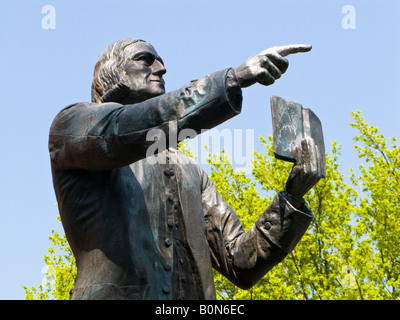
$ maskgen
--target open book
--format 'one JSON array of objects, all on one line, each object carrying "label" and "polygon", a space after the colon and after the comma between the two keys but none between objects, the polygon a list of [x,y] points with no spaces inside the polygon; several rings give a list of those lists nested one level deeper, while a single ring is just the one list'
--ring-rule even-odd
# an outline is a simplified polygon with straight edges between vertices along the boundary
[{"label": "open book", "polygon": [[321,122],[317,116],[308,108],[303,108],[301,104],[275,96],[271,96],[271,108],[273,128],[273,143],[275,158],[296,163],[296,147],[301,148],[301,143],[302,139],[306,138],[314,141],[318,162],[324,177],[326,176],[325,149]]}]

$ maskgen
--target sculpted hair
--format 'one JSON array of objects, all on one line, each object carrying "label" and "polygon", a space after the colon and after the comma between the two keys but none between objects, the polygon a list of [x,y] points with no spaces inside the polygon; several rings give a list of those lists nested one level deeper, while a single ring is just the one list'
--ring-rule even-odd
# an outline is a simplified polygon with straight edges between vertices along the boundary
[{"label": "sculpted hair", "polygon": [[94,76],[92,84],[92,102],[100,103],[103,102],[102,97],[115,86],[118,85],[121,80],[121,76],[123,71],[122,66],[126,58],[124,49],[128,46],[139,41],[146,42],[143,40],[134,38],[130,38],[115,42],[110,45],[101,52],[95,65]]}]

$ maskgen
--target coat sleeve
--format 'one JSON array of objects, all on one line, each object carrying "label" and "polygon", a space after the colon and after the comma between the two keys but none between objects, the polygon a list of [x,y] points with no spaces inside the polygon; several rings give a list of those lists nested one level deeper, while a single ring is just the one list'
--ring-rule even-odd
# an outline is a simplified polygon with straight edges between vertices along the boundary
[{"label": "coat sleeve", "polygon": [[[178,134],[182,129],[190,129],[198,133],[203,130],[212,128],[240,113],[242,100],[241,91],[239,85],[228,85],[233,76],[232,69],[227,69],[194,81],[180,89],[133,105],[123,105],[115,103],[80,103],[72,105],[62,110],[56,117],[50,129],[49,150],[53,166],[58,170],[81,169],[92,171],[108,170],[113,168],[130,164],[146,157],[146,152],[150,146],[155,143],[153,139],[147,140],[147,135],[153,128],[157,132],[163,132],[167,138],[165,148],[171,143],[168,137],[170,128],[176,128]],[[161,145],[157,151],[162,152]]]},{"label": "coat sleeve", "polygon": [[284,192],[279,192],[275,197],[270,205],[260,216],[249,230],[245,232],[238,217],[234,211],[217,191],[215,186],[204,172],[202,190],[203,212],[207,229],[207,235],[213,267],[240,288],[249,289],[255,284],[271,269],[285,258],[293,249],[300,240],[310,224],[313,216],[305,205],[302,211],[295,208],[287,199]]}]

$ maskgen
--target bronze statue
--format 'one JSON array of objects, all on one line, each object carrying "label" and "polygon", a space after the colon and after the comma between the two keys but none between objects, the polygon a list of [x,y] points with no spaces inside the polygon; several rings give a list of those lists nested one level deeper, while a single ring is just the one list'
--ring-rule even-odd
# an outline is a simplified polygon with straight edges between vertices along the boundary
[{"label": "bronze statue", "polygon": [[[146,158],[146,150],[155,141],[147,141],[146,134],[153,128],[162,129],[168,137],[168,121],[176,121],[178,130],[190,128],[199,133],[203,129],[209,129],[241,113],[242,89],[257,83],[269,86],[287,70],[288,62],[283,56],[298,52],[308,52],[312,47],[308,45],[292,45],[268,49],[250,58],[237,68],[222,70],[190,83],[179,90],[165,93],[163,76],[166,72],[163,61],[151,45],[139,39],[126,39],[112,44],[101,53],[95,67],[91,103],[76,103],[65,108],[56,117],[50,129],[49,145],[54,186],[60,213],[67,238],[76,259],[77,275],[70,299],[215,299],[212,266],[240,288],[249,288],[289,253],[301,238],[313,218],[302,197],[322,176],[313,163],[313,153],[308,151],[307,140],[302,145],[301,158],[293,167],[284,190],[276,195],[272,203],[260,216],[253,227],[245,233],[236,214],[218,193],[214,185],[197,163],[176,149],[171,140],[166,149],[151,157],[164,156],[167,161],[155,163]],[[177,158],[173,164],[171,157]]]}]

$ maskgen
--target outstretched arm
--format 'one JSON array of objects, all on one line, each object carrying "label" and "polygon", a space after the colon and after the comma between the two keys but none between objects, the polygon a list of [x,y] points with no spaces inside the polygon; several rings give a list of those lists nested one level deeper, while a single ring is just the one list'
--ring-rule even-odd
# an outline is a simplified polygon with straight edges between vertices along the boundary
[{"label": "outstretched arm", "polygon": [[[149,130],[155,130],[165,135],[167,142],[164,148],[170,146],[169,131],[170,127],[177,128],[178,133],[184,129],[191,129],[198,133],[203,129],[210,129],[236,115],[241,112],[241,91],[239,86],[235,85],[228,87],[227,83],[232,77],[232,69],[227,69],[194,81],[180,89],[136,104],[124,105],[117,103],[79,103],[64,109],[57,115],[50,129],[49,149],[53,165],[58,170],[82,169],[90,171],[108,170],[117,167],[124,166],[146,157],[147,149],[156,142],[148,137]],[[179,142],[174,140],[173,145]]]}]

